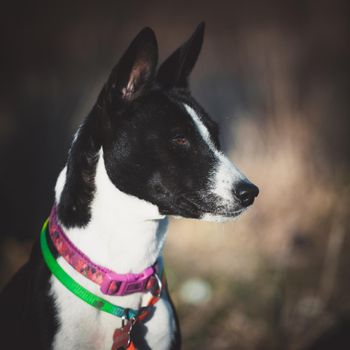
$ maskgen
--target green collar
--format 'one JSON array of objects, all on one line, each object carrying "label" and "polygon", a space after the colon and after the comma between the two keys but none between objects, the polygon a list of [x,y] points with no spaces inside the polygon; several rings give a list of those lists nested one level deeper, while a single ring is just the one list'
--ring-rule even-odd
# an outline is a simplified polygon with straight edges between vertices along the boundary
[{"label": "green collar", "polygon": [[92,293],[79,284],[63,270],[61,266],[57,262],[50,249],[47,242],[47,236],[48,218],[44,224],[41,231],[40,241],[42,254],[47,266],[51,272],[65,287],[79,298],[97,309],[121,318],[131,319],[135,319],[139,314],[139,310],[128,309],[115,305],[100,297]]}]

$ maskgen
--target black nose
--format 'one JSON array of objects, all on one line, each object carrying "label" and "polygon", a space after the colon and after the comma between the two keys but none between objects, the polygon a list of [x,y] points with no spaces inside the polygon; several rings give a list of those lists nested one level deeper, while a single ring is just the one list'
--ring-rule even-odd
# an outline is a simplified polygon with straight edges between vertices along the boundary
[{"label": "black nose", "polygon": [[259,191],[258,187],[251,183],[246,181],[242,181],[236,185],[235,192],[236,197],[238,198],[242,205],[246,207],[252,204],[253,204],[255,197],[257,197],[259,193]]}]

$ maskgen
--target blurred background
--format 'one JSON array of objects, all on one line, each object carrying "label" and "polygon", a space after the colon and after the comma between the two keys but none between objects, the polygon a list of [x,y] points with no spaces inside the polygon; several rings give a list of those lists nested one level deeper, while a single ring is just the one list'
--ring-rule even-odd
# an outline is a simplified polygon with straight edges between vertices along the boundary
[{"label": "blurred background", "polygon": [[68,148],[74,131],[88,112],[109,72],[129,43],[142,27],[151,26],[157,33],[162,60],[189,36],[200,21],[206,20],[207,28],[203,50],[192,76],[192,94],[220,124],[223,148],[246,175],[259,186],[261,192],[254,206],[238,220],[224,224],[207,223],[188,220],[172,220],[165,253],[169,285],[180,315],[185,349],[350,349],[345,345],[350,333],[350,242],[349,237],[350,113],[350,7],[348,1],[301,0],[189,1],[37,1],[3,3],[0,18],[0,165],[0,287],[6,283],[25,260],[53,201],[53,188],[59,171],[64,165]]}]

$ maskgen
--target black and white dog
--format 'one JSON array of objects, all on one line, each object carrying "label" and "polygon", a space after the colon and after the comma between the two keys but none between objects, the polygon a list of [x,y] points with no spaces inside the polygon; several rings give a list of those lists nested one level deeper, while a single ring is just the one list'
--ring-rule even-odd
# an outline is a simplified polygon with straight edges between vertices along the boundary
[{"label": "black and white dog", "polygon": [[[147,27],[138,34],[113,70],[90,113],[76,133],[69,154],[67,164],[58,177],[55,200],[59,221],[69,239],[93,261],[119,273],[137,273],[154,264],[162,252],[167,230],[168,216],[220,221],[235,217],[251,205],[259,191],[228,159],[220,150],[217,125],[191,95],[188,86],[188,79],[199,55],[203,40],[204,24],[200,24],[192,36],[157,69],[158,48],[154,32]],[[121,325],[121,319],[93,308],[68,291],[49,271],[44,263],[38,242],[34,247],[30,259],[14,277],[1,294],[1,331],[0,343],[1,349],[51,349],[56,350],[87,349],[111,349],[112,332]],[[132,333],[132,339],[137,349],[180,349],[178,322],[167,290],[155,306],[152,316],[143,323],[137,322]],[[149,294],[135,293],[127,296],[103,296],[111,302],[129,308],[138,308],[149,300]],[[73,279],[95,294],[102,296],[99,287],[73,269],[61,256],[56,255],[57,261]]]}]

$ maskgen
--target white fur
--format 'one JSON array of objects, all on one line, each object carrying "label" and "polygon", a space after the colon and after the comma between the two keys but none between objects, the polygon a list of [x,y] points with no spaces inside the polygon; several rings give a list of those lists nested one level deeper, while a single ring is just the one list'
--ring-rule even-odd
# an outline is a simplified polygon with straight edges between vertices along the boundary
[{"label": "white fur", "polygon": [[[154,263],[161,254],[166,236],[168,218],[159,213],[158,207],[148,202],[122,192],[115,187],[110,180],[106,171],[102,151],[100,151],[96,172],[95,181],[96,189],[91,206],[91,219],[87,227],[68,229],[63,227],[67,235],[77,247],[85,253],[93,261],[119,273],[140,272]],[[51,277],[51,292],[57,308],[59,329],[54,339],[53,350],[63,350],[70,349],[99,350],[110,349],[112,344],[112,337],[115,329],[121,326],[121,320],[115,316],[99,311],[83,302],[66,289],[55,277]],[[219,198],[222,205],[233,206],[234,202],[232,191],[235,182],[245,178],[238,170],[215,146],[210,137],[209,132],[195,111],[186,104],[186,109],[204,140],[215,155],[217,162],[210,179],[211,186],[209,190]],[[169,349],[175,327],[174,319],[169,301],[163,297],[156,305],[156,310],[153,316],[145,325],[147,327],[146,340],[151,349],[164,350]],[[57,261],[71,277],[90,291],[120,306],[131,308],[138,308],[142,305],[146,305],[151,296],[140,293],[136,293],[129,296],[119,297],[106,296],[101,293],[98,286],[84,277],[71,267],[61,256]],[[56,202],[59,203],[66,177],[66,168],[64,168],[58,178],[56,185]],[[203,220],[218,221],[225,221],[225,217],[208,214],[203,215]],[[75,139],[79,136],[77,131]]]},{"label": "white fur", "polygon": [[73,137],[73,138],[72,144],[74,144],[74,143],[77,139],[79,135],[81,127],[83,126],[81,124],[76,131]]},{"label": "white fur", "polygon": [[62,192],[65,185],[66,177],[67,167],[64,167],[64,168],[60,173],[56,182],[55,191],[55,199],[56,203],[59,203],[61,195]]},{"label": "white fur", "polygon": [[209,213],[204,214],[201,219],[204,221],[213,222],[217,222],[221,223],[234,220],[236,217],[245,211],[245,209],[239,209],[241,210],[237,210],[234,214],[230,214],[232,215],[226,217],[224,216],[211,214]]},{"label": "white fur", "polygon": [[[220,204],[229,207],[235,207],[235,200],[232,193],[235,183],[236,183],[245,179],[245,177],[231,161],[220,151],[216,147],[210,136],[210,133],[194,109],[186,104],[184,104],[186,110],[191,117],[199,132],[205,142],[213,153],[217,160],[216,165],[212,172],[210,182],[212,185],[209,191],[220,199]],[[201,220],[212,221],[225,221],[226,218],[221,216],[217,216],[207,213],[202,216]]]},{"label": "white fur", "polygon": [[[158,207],[150,203],[119,191],[111,182],[106,172],[102,151],[101,151],[97,166],[95,182],[96,191],[91,207],[91,219],[88,225],[83,228],[64,229],[67,235],[77,247],[81,250],[93,261],[119,273],[140,272],[154,263],[161,254],[166,235],[168,219],[159,213]],[[58,313],[59,328],[54,340],[54,350],[79,349],[103,350],[111,348],[113,332],[117,328],[121,326],[121,319],[106,313],[99,311],[83,302],[66,289],[56,278],[51,277],[51,293],[54,298]],[[170,305],[166,298],[162,298],[156,305],[156,311],[151,319],[145,325],[148,329],[146,340],[152,349],[169,349],[175,325]],[[58,261],[65,271],[79,283],[92,292],[120,306],[137,309],[142,305],[146,305],[150,298],[149,294],[136,293],[128,296],[118,297],[106,296],[101,293],[98,286],[84,277],[71,267],[61,256]],[[58,202],[64,185],[66,170],[63,169],[58,179],[56,187],[56,199]]]}]

